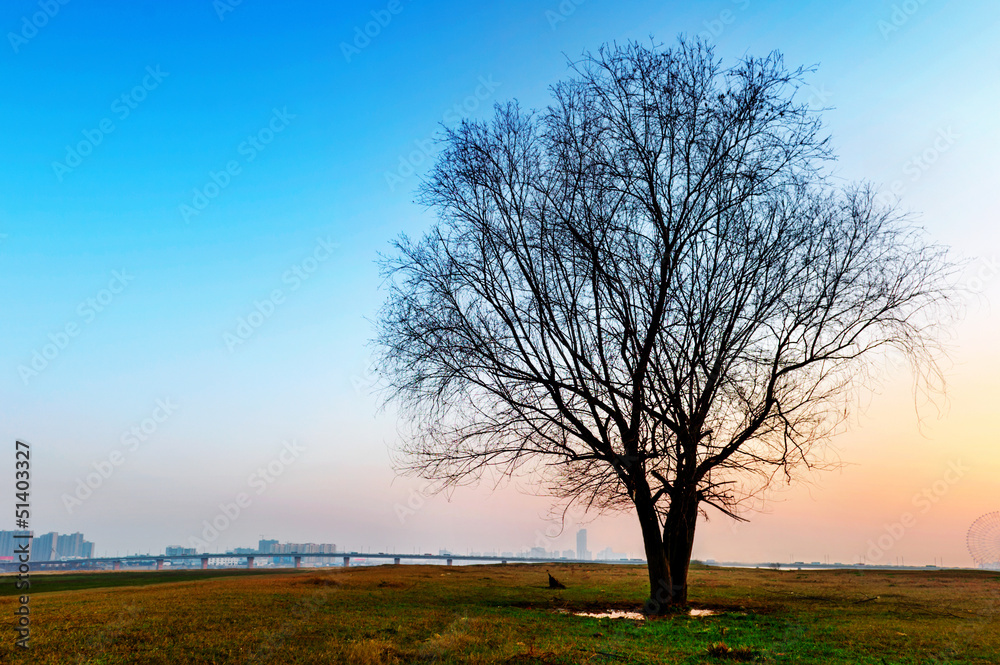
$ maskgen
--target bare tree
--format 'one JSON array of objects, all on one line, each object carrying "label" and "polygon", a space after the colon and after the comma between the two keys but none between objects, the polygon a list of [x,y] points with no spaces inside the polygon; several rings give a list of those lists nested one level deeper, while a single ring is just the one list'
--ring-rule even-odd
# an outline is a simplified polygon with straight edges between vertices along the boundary
[{"label": "bare tree", "polygon": [[491,122],[466,122],[445,136],[443,152],[422,188],[422,201],[439,212],[440,220],[420,242],[401,237],[385,265],[391,292],[379,319],[378,340],[390,396],[412,428],[404,445],[408,469],[450,485],[477,479],[489,467],[507,474],[533,471],[556,497],[594,509],[634,509],[643,537],[650,587],[650,613],[686,603],[688,571],[697,518],[707,505],[737,519],[741,501],[800,464],[810,465],[842,417],[851,389],[863,384],[878,351],[893,348],[933,371],[935,307],[944,297],[949,258],[864,186],[836,187],[823,168],[831,157],[819,117],[796,97],[807,69],[788,70],[777,53],[724,68],[706,44],[681,42],[672,49],[635,44],[607,47],[573,65],[570,79],[553,86],[553,103],[541,113],[523,112],[516,103],[498,107]]}]

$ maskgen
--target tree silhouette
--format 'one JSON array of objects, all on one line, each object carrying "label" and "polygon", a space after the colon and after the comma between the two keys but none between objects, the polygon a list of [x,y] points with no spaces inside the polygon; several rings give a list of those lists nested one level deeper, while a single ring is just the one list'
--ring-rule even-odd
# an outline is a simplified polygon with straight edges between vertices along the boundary
[{"label": "tree silhouette", "polygon": [[583,502],[589,510],[634,510],[642,533],[650,583],[649,613],[687,603],[687,577],[697,518],[707,505],[739,520],[740,503],[799,464],[814,464],[823,443],[843,419],[848,396],[865,382],[882,350],[897,349],[917,364],[923,377],[934,370],[936,306],[946,301],[950,265],[945,249],[928,244],[894,209],[880,204],[868,186],[837,186],[824,168],[832,156],[818,114],[797,99],[807,69],[788,70],[777,52],[723,68],[708,44],[683,42],[670,49],[633,43],[603,48],[572,65],[570,78],[552,87],[553,102],[542,112],[525,112],[515,103],[497,107],[490,122],[465,122],[446,134],[438,161],[421,188],[421,201],[439,213],[439,220],[419,242],[401,237],[384,265],[390,292],[378,322],[380,368],[407,424],[405,468],[448,486],[477,479],[491,466],[505,474],[532,472],[560,500]]}]

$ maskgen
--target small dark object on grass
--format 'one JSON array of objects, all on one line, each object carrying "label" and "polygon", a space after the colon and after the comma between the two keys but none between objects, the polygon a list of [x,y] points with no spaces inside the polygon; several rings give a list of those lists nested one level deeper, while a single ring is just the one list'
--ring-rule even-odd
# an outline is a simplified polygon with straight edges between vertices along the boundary
[{"label": "small dark object on grass", "polygon": [[708,655],[718,658],[746,662],[756,660],[757,654],[752,648],[744,646],[732,648],[728,646],[723,642],[717,642],[710,645],[707,650]]},{"label": "small dark object on grass", "polygon": [[566,586],[555,578],[549,573],[547,571],[549,583],[549,589],[566,589]]}]

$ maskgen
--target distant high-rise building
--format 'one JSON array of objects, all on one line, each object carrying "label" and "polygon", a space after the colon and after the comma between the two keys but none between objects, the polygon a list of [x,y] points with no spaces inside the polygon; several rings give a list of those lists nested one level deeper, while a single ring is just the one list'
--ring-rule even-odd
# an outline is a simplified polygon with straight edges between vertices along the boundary
[{"label": "distant high-rise building", "polygon": [[33,537],[31,545],[31,561],[47,561],[58,560],[59,556],[57,551],[59,536],[56,532],[51,532],[41,536]]},{"label": "distant high-rise building", "polygon": [[59,535],[55,547],[57,558],[68,557],[66,558],[82,557],[84,537],[82,533],[77,532],[69,535]]},{"label": "distant high-rise building", "polygon": [[576,554],[578,559],[583,560],[590,560],[590,553],[587,548],[587,529],[580,529],[577,534],[577,549]]},{"label": "distant high-rise building", "polygon": [[607,561],[616,560],[614,561],[626,559],[629,557],[626,553],[615,552],[610,546],[595,555],[595,560],[609,560]]},{"label": "distant high-rise building", "polygon": [[[76,533],[67,535],[51,532],[46,534],[32,537],[30,547],[30,556],[32,561],[57,561],[61,559],[86,558],[92,558],[94,543],[84,540],[83,533]],[[23,544],[23,540],[15,538],[16,534],[24,535],[29,532],[23,531],[0,531],[0,560],[9,560],[13,557],[15,548]]]},{"label": "distant high-rise building", "polygon": [[181,546],[168,546],[165,550],[165,556],[189,556],[197,554],[197,548],[188,548]]},{"label": "distant high-rise building", "polygon": [[13,560],[15,546],[14,539],[14,531],[0,531],[0,560]]},{"label": "distant high-rise building", "polygon": [[[336,553],[336,548],[335,544],[329,543],[282,543],[277,540],[269,539],[260,539],[255,553],[268,554],[331,554]],[[272,559],[274,563],[280,563],[291,562],[293,558],[287,557],[276,557]]]}]

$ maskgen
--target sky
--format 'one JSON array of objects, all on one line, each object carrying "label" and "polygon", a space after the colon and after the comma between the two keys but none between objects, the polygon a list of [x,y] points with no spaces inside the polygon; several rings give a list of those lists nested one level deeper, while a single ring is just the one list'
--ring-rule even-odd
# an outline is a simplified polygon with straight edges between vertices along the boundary
[{"label": "sky", "polygon": [[818,561],[970,565],[965,533],[977,516],[1000,509],[1000,451],[997,438],[997,276],[1000,270],[996,200],[1000,56],[1000,5],[988,1],[693,2],[577,0],[468,3],[413,0],[346,2],[11,0],[0,9],[0,118],[5,131],[0,143],[0,441],[7,441],[0,490],[13,503],[14,440],[31,442],[32,529],[84,533],[100,554],[162,551],[165,546],[197,544],[213,551],[254,544],[262,536],[288,542],[331,542],[348,549],[395,552],[570,549],[580,526],[589,529],[590,547],[640,555],[641,541],[633,516],[570,514],[562,528],[528,477],[428,496],[422,482],[393,472],[399,424],[372,389],[372,321],[385,297],[376,259],[400,233],[420,235],[435,216],[413,202],[415,189],[433,161],[440,126],[490,116],[493,104],[513,99],[532,109],[546,106],[549,86],[567,75],[567,60],[612,41],[702,35],[725,61],[779,49],[791,65],[817,65],[808,82],[839,156],[837,177],[869,180],[894,193],[930,235],[967,261],[964,307],[949,336],[948,399],[916,409],[909,372],[893,367],[829,449],[843,466],[777,489],[740,524],[711,512],[697,534],[694,557],[746,561]]}]

